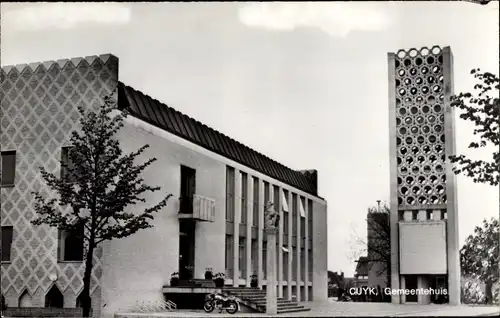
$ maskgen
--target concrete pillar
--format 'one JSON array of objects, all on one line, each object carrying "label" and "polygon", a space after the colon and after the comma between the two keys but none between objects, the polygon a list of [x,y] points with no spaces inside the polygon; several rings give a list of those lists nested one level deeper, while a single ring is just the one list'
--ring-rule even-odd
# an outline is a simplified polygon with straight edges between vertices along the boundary
[{"label": "concrete pillar", "polygon": [[[400,277],[400,287],[403,291],[404,290],[406,289],[406,282],[405,277],[406,276],[402,275]],[[406,302],[406,296],[405,294],[401,294],[400,297],[398,294],[399,302],[397,303],[405,304]]]},{"label": "concrete pillar", "polygon": [[427,211],[425,210],[419,210],[418,213],[418,221],[427,221]]},{"label": "concrete pillar", "polygon": [[304,266],[304,271],[305,277],[303,278],[305,287],[304,288],[304,297],[303,301],[308,301],[309,295],[309,266],[308,262],[309,260],[307,256],[308,256],[308,208],[308,200],[309,199],[305,198],[304,209],[305,214],[304,223],[305,230],[304,251],[305,255],[303,255],[304,259],[305,259]]},{"label": "concrete pillar", "polygon": [[241,213],[242,191],[242,181],[241,172],[235,168],[235,210],[234,220],[233,249],[233,283],[233,287],[239,287],[239,229],[241,221]]},{"label": "concrete pillar", "polygon": [[433,210],[432,217],[433,220],[438,221],[442,220],[442,211],[440,210]]},{"label": "concrete pillar", "polygon": [[[417,279],[417,287],[418,289],[422,289],[421,291],[429,290],[429,286],[430,288],[428,277],[424,276],[418,276]],[[421,293],[418,294],[418,303],[424,305],[430,304],[430,294],[425,294],[421,292]]]},{"label": "concrete pillar", "polygon": [[258,287],[262,290],[263,274],[263,238],[265,234],[263,230],[264,228],[264,184],[262,179],[259,179],[259,188],[258,203],[257,201],[259,214],[258,223],[258,246],[257,253],[258,271],[257,276],[258,274]]},{"label": "concrete pillar", "polygon": [[280,219],[279,223],[279,227],[277,249],[277,254],[278,258],[277,262],[278,264],[277,268],[278,290],[277,294],[279,298],[283,298],[283,249],[282,251],[283,243],[283,201],[282,203],[283,197],[283,190],[280,186],[278,189],[279,193],[279,202],[275,202],[276,206],[275,209],[279,214]]},{"label": "concrete pillar", "polygon": [[288,300],[292,300],[292,283],[293,279],[292,272],[292,267],[294,258],[292,244],[293,221],[292,206],[292,196],[291,192],[288,192],[287,202],[289,207],[288,216],[288,263],[284,266],[288,266],[287,289],[287,293],[286,297]]},{"label": "concrete pillar", "polygon": [[297,227],[296,231],[297,243],[295,259],[296,264],[297,268],[296,291],[296,301],[300,302],[301,300],[301,262],[300,264],[301,256],[301,235],[300,230],[301,218],[300,211],[301,207],[300,206],[302,203],[301,196],[297,195],[297,208],[298,210],[296,214],[297,220]]},{"label": "concrete pillar", "polygon": [[247,268],[246,275],[246,286],[250,288],[251,276],[253,274],[252,263],[253,265],[252,254],[252,231],[253,209],[254,201],[253,203],[254,195],[254,184],[252,176],[248,174],[247,181],[247,209],[246,232],[246,270]]},{"label": "concrete pillar", "polygon": [[277,240],[276,238],[278,230],[279,229],[271,228],[266,229],[267,239],[267,275],[266,298],[266,313],[268,314],[277,315],[277,306],[276,275],[276,252]]},{"label": "concrete pillar", "polygon": [[406,221],[412,221],[413,219],[413,211],[404,211],[403,216],[403,220]]}]

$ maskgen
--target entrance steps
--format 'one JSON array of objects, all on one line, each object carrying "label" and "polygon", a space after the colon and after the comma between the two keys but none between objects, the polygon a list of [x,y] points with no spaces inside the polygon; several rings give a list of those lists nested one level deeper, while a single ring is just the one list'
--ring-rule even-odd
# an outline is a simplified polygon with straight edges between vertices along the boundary
[{"label": "entrance steps", "polygon": [[[224,287],[222,290],[228,294],[236,296],[241,299],[244,305],[262,313],[266,313],[266,291],[262,290],[258,288],[246,287]],[[292,301],[281,298],[278,298],[277,301],[278,310],[277,311],[278,314],[282,313],[301,312],[310,311],[310,308],[305,308],[304,306]]]}]

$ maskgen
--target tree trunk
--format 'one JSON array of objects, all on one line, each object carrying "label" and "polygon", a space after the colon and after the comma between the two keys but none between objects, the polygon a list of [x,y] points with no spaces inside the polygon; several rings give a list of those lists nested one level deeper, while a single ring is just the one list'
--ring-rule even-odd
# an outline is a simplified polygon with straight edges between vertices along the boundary
[{"label": "tree trunk", "polygon": [[91,304],[90,293],[90,288],[91,276],[93,264],[93,252],[95,247],[93,243],[90,243],[88,251],[86,256],[84,276],[83,279],[83,288],[81,296],[82,302],[83,313],[83,317],[90,317]]},{"label": "tree trunk", "polygon": [[493,282],[486,282],[485,287],[486,304],[491,305],[493,302],[493,291],[492,293],[493,286]]}]

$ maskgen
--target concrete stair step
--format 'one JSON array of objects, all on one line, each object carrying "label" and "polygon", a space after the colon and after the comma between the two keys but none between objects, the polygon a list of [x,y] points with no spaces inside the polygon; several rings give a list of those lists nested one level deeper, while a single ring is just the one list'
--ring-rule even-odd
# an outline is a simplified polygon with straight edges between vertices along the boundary
[{"label": "concrete stair step", "polygon": [[[298,304],[297,302],[293,302],[288,300],[280,299],[278,299],[278,304]],[[259,304],[264,304],[268,301],[265,298],[264,299],[260,299],[256,301],[254,301],[254,303]]]},{"label": "concrete stair step", "polygon": [[294,308],[278,309],[277,313],[280,314],[285,313],[300,312],[304,312],[312,310],[310,308],[306,308],[302,306],[302,308]]}]

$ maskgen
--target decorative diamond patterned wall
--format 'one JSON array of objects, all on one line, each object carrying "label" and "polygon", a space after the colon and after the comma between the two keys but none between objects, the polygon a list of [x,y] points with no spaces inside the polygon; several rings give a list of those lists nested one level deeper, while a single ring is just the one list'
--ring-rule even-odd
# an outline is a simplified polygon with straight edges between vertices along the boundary
[{"label": "decorative diamond patterned wall", "polygon": [[[71,131],[78,127],[79,114],[77,110],[77,106],[96,107],[102,103],[102,97],[110,93],[116,87],[118,79],[118,59],[110,54],[106,55],[3,67],[1,73],[0,143],[2,150],[17,150],[15,187],[1,189],[1,226],[10,225],[14,227],[14,234],[10,263],[1,263],[1,289],[9,304],[17,304],[17,299],[26,290],[32,295],[45,294],[53,284],[48,275],[57,274],[58,278],[55,282],[66,298],[75,299],[83,287],[82,280],[84,266],[83,262],[57,262],[57,230],[43,226],[34,226],[29,222],[34,218],[32,190],[50,193],[39,173],[38,167],[43,166],[50,172],[58,173],[61,147],[68,144]],[[94,269],[92,274],[91,291],[100,293],[99,282],[102,273],[101,264],[102,250],[98,248],[94,256]],[[43,307],[44,299],[33,300]],[[101,296],[93,294],[93,299]]]},{"label": "decorative diamond patterned wall", "polygon": [[402,50],[398,51],[395,61],[396,121],[397,128],[398,202],[399,207],[415,207],[445,205],[447,200],[446,195],[445,146],[444,123],[444,92],[443,53],[440,47],[434,46],[433,48],[411,49],[407,51]]}]

